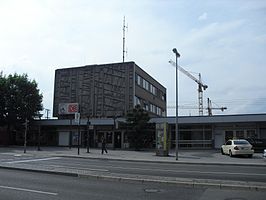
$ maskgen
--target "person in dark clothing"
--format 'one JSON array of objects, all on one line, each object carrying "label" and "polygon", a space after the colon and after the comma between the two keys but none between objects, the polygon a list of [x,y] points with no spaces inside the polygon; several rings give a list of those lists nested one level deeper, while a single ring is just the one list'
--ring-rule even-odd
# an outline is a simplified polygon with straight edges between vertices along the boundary
[{"label": "person in dark clothing", "polygon": [[103,135],[102,140],[102,153],[103,155],[104,151],[107,153],[108,153],[106,147],[106,141]]}]

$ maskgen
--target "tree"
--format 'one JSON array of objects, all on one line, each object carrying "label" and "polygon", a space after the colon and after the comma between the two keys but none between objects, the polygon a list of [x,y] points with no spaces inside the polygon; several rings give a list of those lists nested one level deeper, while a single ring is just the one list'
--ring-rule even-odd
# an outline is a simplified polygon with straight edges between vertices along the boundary
[{"label": "tree", "polygon": [[144,142],[145,138],[149,138],[153,132],[150,131],[148,122],[150,119],[148,113],[141,108],[140,105],[137,105],[134,109],[128,112],[126,116],[127,125],[130,130],[128,132],[128,138],[131,146],[135,148],[135,150],[140,150],[140,148],[144,146]]},{"label": "tree", "polygon": [[36,116],[37,116],[39,111],[43,110],[42,104],[42,100],[43,96],[42,95],[37,87],[38,86],[35,80],[29,80],[27,74],[19,75],[15,73],[14,75],[4,76],[2,72],[0,75],[0,113],[1,125],[7,125],[8,131],[10,134],[10,127],[13,126],[24,123],[26,119],[31,120]]},{"label": "tree", "polygon": [[5,95],[7,90],[6,83],[6,78],[4,77],[2,72],[0,72],[0,126],[5,124],[5,117],[6,119],[5,112],[5,106],[6,102],[5,99]]}]

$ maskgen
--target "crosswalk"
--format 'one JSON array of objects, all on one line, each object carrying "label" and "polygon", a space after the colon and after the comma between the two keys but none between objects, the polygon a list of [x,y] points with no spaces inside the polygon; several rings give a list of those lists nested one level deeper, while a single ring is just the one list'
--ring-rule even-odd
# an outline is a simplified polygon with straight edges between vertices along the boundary
[{"label": "crosswalk", "polygon": [[10,164],[21,163],[26,163],[42,161],[51,160],[60,159],[60,157],[47,157],[43,156],[41,157],[37,157],[27,154],[27,155],[15,153],[5,152],[4,153],[0,153],[0,163]]},{"label": "crosswalk", "polygon": [[47,157],[49,158],[44,158],[32,159],[20,160],[16,160],[8,162],[5,163],[9,164],[20,163],[35,162],[42,161],[51,160],[60,159],[60,157]]}]

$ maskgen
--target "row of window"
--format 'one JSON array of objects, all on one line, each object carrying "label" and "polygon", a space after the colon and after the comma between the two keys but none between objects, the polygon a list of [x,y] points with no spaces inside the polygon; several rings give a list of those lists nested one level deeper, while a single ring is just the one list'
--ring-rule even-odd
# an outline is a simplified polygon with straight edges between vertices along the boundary
[{"label": "row of window", "polygon": [[225,139],[226,141],[230,139],[236,138],[238,139],[253,138],[257,138],[258,136],[255,129],[251,129],[247,130],[229,130],[225,131]]},{"label": "row of window", "polygon": [[137,74],[136,75],[136,83],[141,87],[148,91],[154,95],[159,97],[160,98],[164,101],[166,100],[165,95],[164,93],[157,88],[152,84]]},{"label": "row of window", "polygon": [[151,112],[159,116],[166,116],[166,114],[164,110],[157,106],[140,98],[136,96],[135,95],[134,102],[135,107],[136,105],[140,105],[143,106],[143,109],[149,112]]}]

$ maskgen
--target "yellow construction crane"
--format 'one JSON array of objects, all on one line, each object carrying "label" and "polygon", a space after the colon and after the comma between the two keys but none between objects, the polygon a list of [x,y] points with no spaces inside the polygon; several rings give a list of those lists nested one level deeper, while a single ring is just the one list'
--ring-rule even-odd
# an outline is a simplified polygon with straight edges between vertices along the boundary
[{"label": "yellow construction crane", "polygon": [[[205,90],[209,87],[208,86],[202,83],[201,79],[201,75],[199,72],[199,77],[198,79],[191,74],[183,68],[182,67],[178,65],[178,70],[180,71],[196,82],[198,85],[198,93],[199,109],[198,107],[199,111],[199,115],[202,116],[203,114],[203,90]],[[169,63],[175,67],[176,65],[176,63],[174,61],[170,60]]]}]

